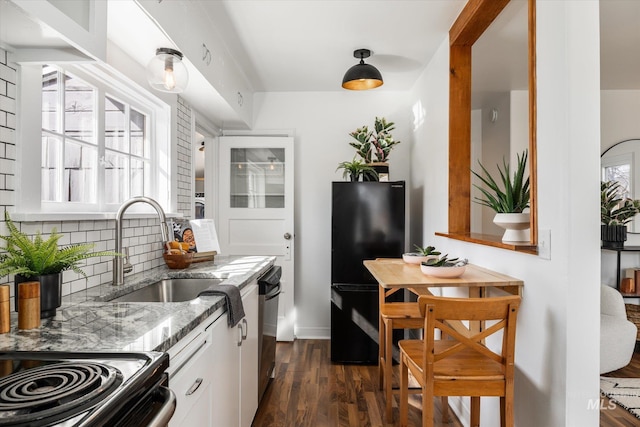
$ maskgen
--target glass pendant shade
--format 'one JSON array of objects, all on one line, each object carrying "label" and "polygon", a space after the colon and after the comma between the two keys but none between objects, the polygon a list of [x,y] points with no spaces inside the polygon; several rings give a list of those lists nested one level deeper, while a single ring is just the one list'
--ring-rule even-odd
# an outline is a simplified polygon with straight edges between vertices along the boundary
[{"label": "glass pendant shade", "polygon": [[183,92],[188,83],[188,72],[182,60],[183,56],[181,52],[168,48],[160,48],[156,50],[156,56],[147,64],[147,79],[152,88],[162,92],[177,93]]},{"label": "glass pendant shade", "polygon": [[359,49],[354,52],[354,57],[360,58],[360,63],[355,65],[348,69],[343,78],[342,87],[351,90],[363,90],[372,89],[380,86],[384,83],[381,74],[378,69],[371,65],[364,62],[364,58],[369,57],[371,52],[367,49]]}]

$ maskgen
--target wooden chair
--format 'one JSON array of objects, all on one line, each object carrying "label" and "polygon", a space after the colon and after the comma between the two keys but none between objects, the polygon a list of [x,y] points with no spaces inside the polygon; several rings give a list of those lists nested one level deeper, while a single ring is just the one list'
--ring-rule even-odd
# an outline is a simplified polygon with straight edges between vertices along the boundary
[{"label": "wooden chair", "polygon": [[[393,329],[422,329],[424,322],[424,316],[420,313],[420,309],[417,302],[388,302],[387,298],[400,289],[386,289],[380,286],[380,299],[379,310],[380,314],[379,331],[379,385],[380,389],[384,389],[385,399],[385,415],[387,422],[393,422],[392,402],[393,398],[393,393],[399,390],[393,388]],[[443,421],[448,422],[448,405],[446,399],[443,399]]]},{"label": "wooden chair", "polygon": [[[512,296],[492,298],[450,298],[430,296],[421,296],[418,302],[421,313],[424,317],[424,340],[404,340],[399,343],[401,353],[400,370],[400,426],[407,426],[408,416],[408,370],[422,386],[423,427],[433,426],[433,396],[471,396],[471,427],[480,425],[480,396],[500,396],[501,427],[512,427],[514,422],[513,401],[514,362],[516,318],[520,302],[520,296]],[[501,352],[494,352],[484,344],[484,340],[499,331],[503,331]],[[487,322],[488,328],[475,332],[461,324],[464,320],[472,322]],[[434,335],[436,328],[448,336],[447,340],[435,340]]]}]

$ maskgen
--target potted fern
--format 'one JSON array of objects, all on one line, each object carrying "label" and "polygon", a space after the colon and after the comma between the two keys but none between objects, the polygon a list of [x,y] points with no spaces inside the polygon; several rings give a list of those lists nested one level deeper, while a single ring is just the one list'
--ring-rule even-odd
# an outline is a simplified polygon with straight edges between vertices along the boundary
[{"label": "potted fern", "polygon": [[[0,239],[4,240],[5,246],[1,248],[5,252],[0,255],[0,276],[14,274],[15,295],[17,295],[18,284],[27,281],[40,281],[41,318],[53,317],[61,303],[61,297],[62,271],[71,270],[85,277],[86,273],[80,268],[81,262],[90,257],[111,256],[117,256],[115,252],[108,251],[92,252],[94,245],[89,243],[81,244],[74,244],[62,247],[58,247],[58,242],[62,235],[54,228],[47,239],[43,238],[40,231],[32,238],[19,230],[11,220],[9,213],[5,211],[6,226],[9,232],[8,236],[0,236]],[[18,303],[16,298],[16,312],[18,309]]]},{"label": "potted fern", "polygon": [[374,168],[368,164],[355,158],[351,161],[341,162],[337,167],[336,171],[343,169],[343,178],[345,179],[349,178],[349,180],[354,182],[359,180],[361,175],[365,181],[377,181],[378,175]]},{"label": "potted fern", "polygon": [[502,238],[502,242],[521,242],[530,240],[530,214],[523,211],[529,207],[530,201],[530,191],[529,178],[524,179],[527,168],[528,153],[526,149],[522,154],[517,154],[517,166],[512,179],[509,165],[503,157],[502,169],[498,164],[499,179],[494,179],[484,166],[478,161],[482,173],[471,171],[486,187],[473,184],[482,194],[483,198],[475,197],[475,202],[492,209],[496,213],[493,222],[506,230]]}]

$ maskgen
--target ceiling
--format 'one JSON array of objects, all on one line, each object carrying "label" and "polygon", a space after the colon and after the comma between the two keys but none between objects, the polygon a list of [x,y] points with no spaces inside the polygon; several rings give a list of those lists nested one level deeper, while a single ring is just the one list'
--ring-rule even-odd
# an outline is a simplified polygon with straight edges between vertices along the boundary
[{"label": "ceiling", "polygon": [[[193,0],[198,2],[213,23],[212,28],[225,42],[256,91],[339,91],[343,73],[358,61],[353,56],[354,49],[369,48],[374,52],[368,61],[381,71],[386,84],[376,90],[407,90],[411,88],[437,49],[446,38],[449,28],[466,2],[462,0]],[[602,89],[640,89],[640,24],[640,1],[626,0],[607,0],[601,2],[601,29]],[[160,31],[139,22],[139,15],[127,10],[123,0],[110,0],[109,38],[130,56],[145,66],[158,45],[167,45],[166,36]],[[0,46],[12,48],[36,46],[59,47],[66,44],[43,25],[28,19],[20,9],[7,0],[0,0]],[[197,86],[203,83],[195,76],[191,96],[205,98],[211,108],[212,93],[203,93]],[[233,113],[221,104],[217,115],[224,116]]]},{"label": "ceiling", "polygon": [[445,38],[450,27],[467,0],[295,0],[223,0],[201,2],[220,35],[226,42],[257,91],[340,91],[342,78],[347,69],[358,62],[353,56],[353,51],[360,48],[371,49],[372,55],[366,62],[376,66],[381,72],[386,83],[379,90],[409,90]]}]

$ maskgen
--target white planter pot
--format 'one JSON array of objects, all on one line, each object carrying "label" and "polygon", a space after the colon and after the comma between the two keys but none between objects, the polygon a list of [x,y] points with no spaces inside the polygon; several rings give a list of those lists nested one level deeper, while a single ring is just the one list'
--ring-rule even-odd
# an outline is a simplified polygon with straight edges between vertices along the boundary
[{"label": "white planter pot", "polygon": [[512,242],[515,243],[530,242],[530,213],[499,213],[495,215],[493,222],[500,227],[505,229],[502,239],[503,242],[508,243]]}]

